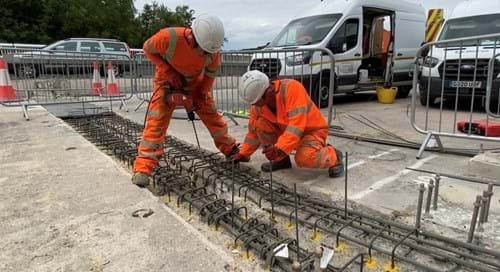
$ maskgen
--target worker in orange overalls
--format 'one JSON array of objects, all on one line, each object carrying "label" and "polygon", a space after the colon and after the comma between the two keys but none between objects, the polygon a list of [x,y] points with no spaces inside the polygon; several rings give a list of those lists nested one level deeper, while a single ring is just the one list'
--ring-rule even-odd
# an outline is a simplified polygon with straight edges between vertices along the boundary
[{"label": "worker in orange overalls", "polygon": [[328,131],[327,124],[319,109],[310,98],[302,84],[298,81],[289,79],[269,81],[268,77],[260,71],[253,70],[244,74],[240,80],[239,93],[244,100],[251,104],[248,131],[240,151],[231,157],[234,162],[247,162],[252,154],[262,145],[264,154],[270,162],[262,164],[261,171],[268,172],[283,169],[291,168],[290,153],[296,150],[294,159],[298,167],[328,169],[329,177],[339,177],[344,171],[343,157],[342,153],[326,142]]},{"label": "worker in orange overalls", "polygon": [[211,92],[213,84],[220,61],[220,55],[219,51],[224,41],[224,29],[222,23],[217,17],[206,15],[201,15],[193,21],[192,28],[174,27],[162,29],[144,43],[144,53],[156,67],[153,94],[148,108],[145,127],[138,148],[138,155],[134,164],[134,175],[131,181],[138,186],[148,186],[149,178],[164,151],[163,145],[171,117],[174,110],[177,106],[184,106],[189,116],[194,116],[193,111],[196,112],[211,134],[217,148],[228,157],[239,152],[235,139],[228,135],[228,127],[222,116],[217,113]]}]

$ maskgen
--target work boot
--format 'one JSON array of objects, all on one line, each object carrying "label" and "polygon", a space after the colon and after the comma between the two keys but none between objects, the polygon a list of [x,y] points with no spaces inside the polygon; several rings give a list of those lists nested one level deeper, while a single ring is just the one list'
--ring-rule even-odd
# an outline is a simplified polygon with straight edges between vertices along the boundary
[{"label": "work boot", "polygon": [[[289,156],[284,159],[280,161],[274,162],[272,164],[272,171],[274,172],[279,170],[292,168],[290,157]],[[264,172],[271,172],[271,162],[266,162],[261,165],[261,170]]]},{"label": "work boot", "polygon": [[149,185],[150,183],[149,177],[147,174],[139,172],[135,172],[132,178],[132,183],[140,187],[144,187]]},{"label": "work boot", "polygon": [[334,178],[339,177],[343,174],[344,170],[343,153],[340,151],[336,149],[335,150],[337,158],[337,163],[333,166],[328,169],[328,173],[330,178]]}]

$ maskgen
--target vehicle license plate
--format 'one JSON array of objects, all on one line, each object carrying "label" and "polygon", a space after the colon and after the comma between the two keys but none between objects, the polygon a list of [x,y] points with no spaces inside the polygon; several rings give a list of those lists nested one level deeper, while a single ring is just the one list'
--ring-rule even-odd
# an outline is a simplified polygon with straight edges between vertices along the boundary
[{"label": "vehicle license plate", "polygon": [[480,81],[451,81],[450,83],[450,87],[468,88],[481,88],[482,82]]}]

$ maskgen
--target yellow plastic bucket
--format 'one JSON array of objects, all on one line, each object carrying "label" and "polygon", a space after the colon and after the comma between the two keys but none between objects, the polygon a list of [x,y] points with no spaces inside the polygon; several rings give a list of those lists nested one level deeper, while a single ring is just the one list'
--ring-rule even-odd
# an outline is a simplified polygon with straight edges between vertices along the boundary
[{"label": "yellow plastic bucket", "polygon": [[386,104],[390,104],[394,103],[397,93],[398,90],[397,87],[384,88],[383,86],[377,86],[376,89],[377,96],[379,104],[380,103]]}]

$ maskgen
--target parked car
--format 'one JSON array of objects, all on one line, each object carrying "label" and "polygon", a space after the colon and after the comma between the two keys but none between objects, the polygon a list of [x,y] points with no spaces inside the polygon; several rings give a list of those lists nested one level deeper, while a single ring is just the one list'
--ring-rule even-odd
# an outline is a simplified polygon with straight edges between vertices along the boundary
[{"label": "parked car", "polygon": [[105,74],[107,62],[111,60],[115,76],[121,76],[126,71],[130,71],[130,65],[131,51],[127,44],[118,40],[112,39],[76,38],[70,38],[50,44],[38,50],[27,50],[23,52],[7,56],[6,60],[9,64],[9,71],[18,77],[25,78],[34,78],[41,75],[62,74],[91,73],[93,68],[93,62],[98,61],[100,69],[101,75]]}]

